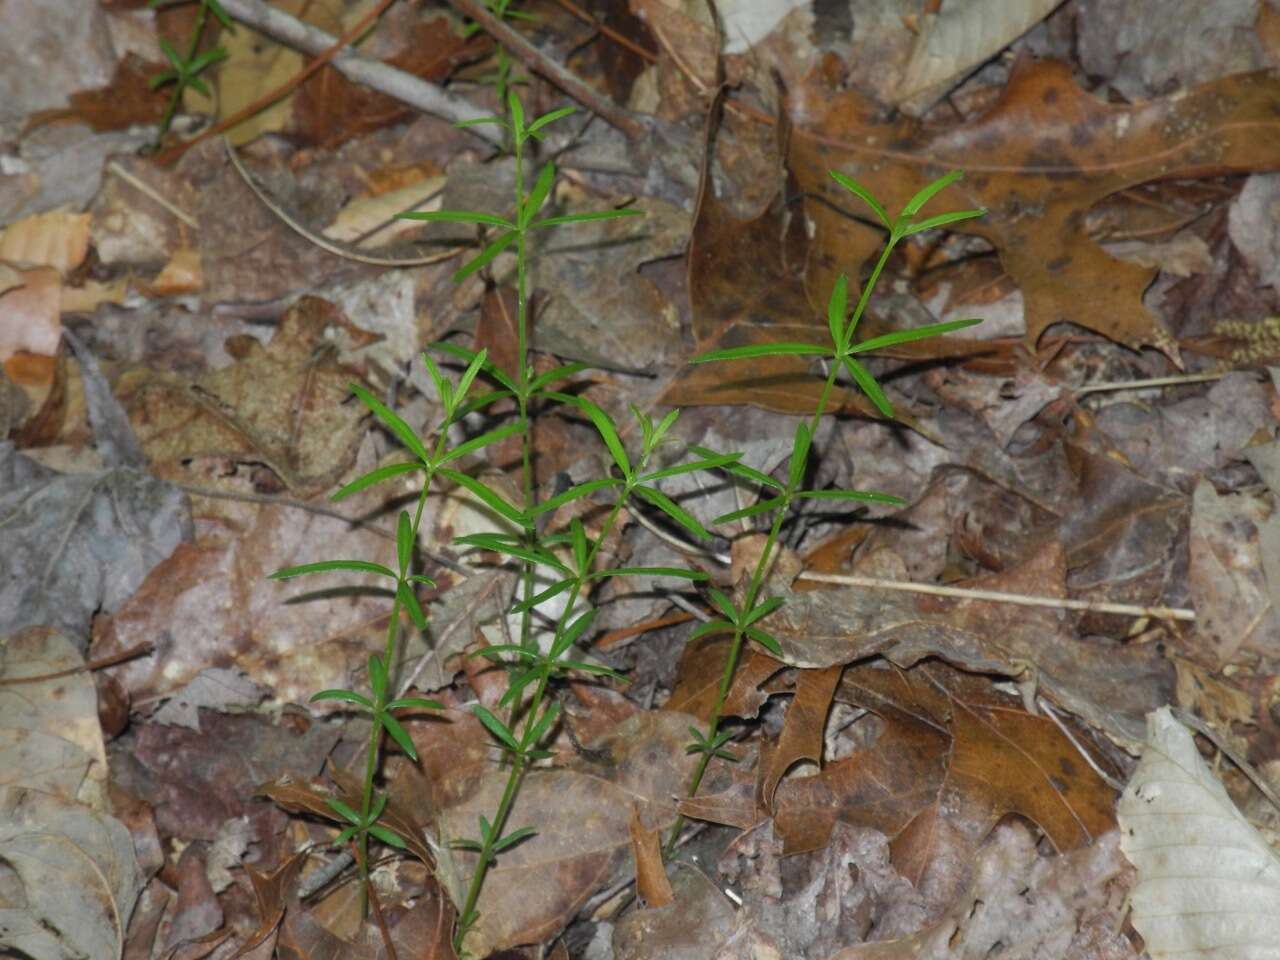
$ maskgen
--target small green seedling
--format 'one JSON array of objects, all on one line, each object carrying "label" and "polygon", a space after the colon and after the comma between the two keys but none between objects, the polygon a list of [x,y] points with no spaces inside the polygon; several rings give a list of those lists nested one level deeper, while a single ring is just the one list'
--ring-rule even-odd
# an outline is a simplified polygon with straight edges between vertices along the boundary
[{"label": "small green seedling", "polygon": [[[741,606],[716,589],[708,592],[721,616],[694,630],[691,640],[717,631],[733,635],[706,732],[695,731],[688,752],[701,754],[687,793],[695,797],[712,757],[733,758],[724,748],[730,736],[720,729],[722,713],[745,640],[753,641],[775,656],[783,655],[779,642],[758,624],[784,602],[781,597],[760,598],[764,583],[786,514],[797,500],[817,499],[900,505],[905,502],[892,495],[872,491],[804,489],[811,444],[839,374],[844,371],[886,418],[895,416],[884,390],[857,357],[874,351],[955,331],[981,322],[976,319],[952,321],[887,334],[857,343],[853,336],[883,269],[898,242],[914,234],[980,216],[986,211],[976,209],[956,211],[917,220],[916,216],[933,196],[962,177],[958,170],[945,175],[923,187],[892,221],[881,204],[861,184],[842,173],[831,171],[832,179],[868,204],[889,236],[851,314],[848,307],[848,279],[841,274],[828,300],[827,316],[830,344],[771,343],[714,351],[694,358],[695,363],[773,356],[814,356],[828,360],[828,373],[816,409],[808,420],[797,425],[785,484],[740,464],[725,467],[731,473],[761,486],[764,496],[758,503],[715,519],[716,525],[756,515],[772,515],[766,543],[754,567]],[[684,820],[678,817],[665,846],[670,856]]]},{"label": "small green seedling", "polygon": [[[234,31],[231,19],[218,0],[198,0],[198,9],[184,56],[162,37],[158,42],[172,68],[150,77],[149,84],[152,90],[172,84],[173,88],[159,126],[155,143],[157,147],[168,132],[186,89],[190,87],[206,97],[212,97],[211,91],[199,75],[209,67],[227,57],[227,51],[220,46],[199,53],[199,48],[210,14],[228,31]],[[158,9],[181,4],[189,0],[150,0],[148,8]]]}]

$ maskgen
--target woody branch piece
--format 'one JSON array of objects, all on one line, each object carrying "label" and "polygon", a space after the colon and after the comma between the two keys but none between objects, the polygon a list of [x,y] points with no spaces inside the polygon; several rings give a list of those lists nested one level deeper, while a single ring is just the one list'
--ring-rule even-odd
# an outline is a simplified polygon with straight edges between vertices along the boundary
[{"label": "woody branch piece", "polygon": [[[350,80],[391,96],[425,113],[456,123],[488,116],[490,112],[427,81],[364,56],[348,48],[332,57],[331,64]],[[221,5],[233,18],[285,44],[313,55],[321,55],[334,45],[336,39],[326,32],[303,22],[259,0],[221,0]],[[467,128],[475,135],[496,146],[502,146],[502,134],[495,128],[484,125]]]},{"label": "woody branch piece", "polygon": [[633,140],[643,135],[644,127],[639,119],[588,85],[562,65],[549,58],[523,36],[496,17],[487,9],[482,0],[450,0],[451,5],[466,16],[476,22],[497,41],[529,68]]}]

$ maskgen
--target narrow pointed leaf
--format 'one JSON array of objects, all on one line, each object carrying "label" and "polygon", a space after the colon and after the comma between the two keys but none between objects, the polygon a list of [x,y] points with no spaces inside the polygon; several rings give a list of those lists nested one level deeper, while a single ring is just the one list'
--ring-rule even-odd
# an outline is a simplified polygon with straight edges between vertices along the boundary
[{"label": "narrow pointed leaf", "polygon": [[783,597],[771,597],[754,607],[747,615],[743,622],[745,627],[753,624],[762,619],[780,607],[784,602]]},{"label": "narrow pointed leaf", "polygon": [[902,236],[906,237],[932,229],[948,226],[953,223],[985,216],[987,212],[984,208],[977,208],[951,212],[934,216],[918,222],[913,222],[902,232]]},{"label": "narrow pointed leaf", "polygon": [[577,213],[551,217],[542,219],[531,224],[529,229],[535,229],[554,226],[614,219],[633,216],[644,216],[644,211],[632,208],[615,209]]},{"label": "narrow pointed leaf", "polygon": [[598,612],[597,608],[591,608],[579,616],[557,636],[548,654],[550,659],[556,659],[576,641],[589,627],[594,620]]},{"label": "narrow pointed leaf", "polygon": [[354,691],[341,689],[329,689],[314,694],[309,698],[309,702],[330,701],[342,701],[352,703],[371,710],[373,705],[369,699]]},{"label": "narrow pointed leaf", "polygon": [[536,835],[537,831],[531,827],[522,827],[504,837],[492,846],[492,852],[496,854],[531,836]]},{"label": "narrow pointed leaf", "polygon": [[592,664],[576,661],[559,661],[557,665],[560,669],[580,672],[595,675],[606,676],[624,683],[629,682],[628,678],[615,670],[602,665]]},{"label": "narrow pointed leaf", "polygon": [[360,399],[401,441],[407,448],[425,464],[430,464],[429,454],[415,432],[406,422],[360,385],[352,383],[350,388]]},{"label": "narrow pointed leaf", "polygon": [[709,539],[711,535],[694,517],[659,490],[653,487],[643,486],[635,486],[634,492],[661,510],[686,530],[701,539]]},{"label": "narrow pointed leaf", "polygon": [[834,286],[828,304],[827,313],[828,323],[833,345],[838,349],[842,348],[844,344],[846,316],[848,309],[848,282],[846,274],[840,274]]},{"label": "narrow pointed leaf", "polygon": [[612,418],[600,407],[588,399],[559,393],[554,393],[549,395],[566,404],[576,407],[586,413],[596,428],[614,460],[625,477],[629,478],[633,475],[631,465]]},{"label": "narrow pointed leaf", "polygon": [[358,826],[362,825],[362,820],[359,814],[347,804],[341,800],[336,798],[331,797],[326,799],[327,805],[344,819]]},{"label": "narrow pointed leaf", "polygon": [[555,164],[548,161],[541,169],[520,213],[519,220],[520,227],[527,227],[532,217],[542,206],[550,192],[555,180]]},{"label": "narrow pointed leaf", "polygon": [[358,831],[358,827],[351,826],[344,829],[336,836],[332,842],[334,846],[342,846],[349,842],[355,835]]},{"label": "narrow pointed leaf", "polygon": [[473,706],[473,712],[482,723],[496,739],[512,750],[518,752],[520,748],[519,744],[510,730],[498,718],[482,705]]},{"label": "narrow pointed leaf", "polygon": [[581,371],[589,368],[586,363],[574,362],[558,366],[540,375],[530,382],[529,386],[530,392],[537,392],[553,382],[567,378]]},{"label": "narrow pointed leaf", "polygon": [[894,417],[893,408],[884,392],[871,374],[861,363],[849,356],[845,356],[841,359],[848,373],[882,414],[890,418]]},{"label": "narrow pointed leaf", "polygon": [[623,482],[614,478],[602,478],[575,485],[556,496],[541,502],[534,506],[530,513],[534,517],[556,509],[564,504],[601,490],[620,486]]},{"label": "narrow pointed leaf", "polygon": [[474,355],[459,380],[455,391],[453,407],[464,400],[477,375],[486,362],[487,350],[483,349]]},{"label": "narrow pointed leaf", "polygon": [[520,602],[512,607],[512,612],[520,614],[541,604],[574,586],[577,581],[573,577],[555,583],[526,600]]},{"label": "narrow pointed leaf", "polygon": [[715,588],[708,588],[708,593],[714,604],[727,619],[736,625],[740,619],[739,612],[732,600],[725,594],[721,591]]},{"label": "narrow pointed leaf", "polygon": [[417,221],[485,224],[514,230],[516,225],[502,217],[478,211],[448,210],[439,211],[410,211],[398,214],[396,218]]},{"label": "narrow pointed leaf", "polygon": [[500,701],[500,705],[504,707],[510,706],[516,699],[524,688],[535,681],[541,679],[542,675],[540,666],[529,669],[512,679],[508,689]]},{"label": "narrow pointed leaf", "polygon": [[899,218],[906,219],[913,218],[934,195],[962,178],[964,173],[959,170],[953,170],[931,182],[924,187],[913,196],[903,208]]},{"label": "narrow pointed leaf", "polygon": [[565,106],[544,114],[533,121],[527,129],[528,134],[533,134],[549,124],[572,114],[578,109],[572,106]]},{"label": "narrow pointed leaf", "polygon": [[373,824],[368,827],[368,832],[373,836],[382,842],[398,849],[407,849],[407,845],[403,839],[391,830],[381,825]]},{"label": "narrow pointed leaf", "polygon": [[772,356],[798,355],[826,356],[832,354],[830,349],[819,345],[800,343],[787,343],[779,342],[738,347],[709,352],[692,358],[689,363],[703,363],[724,360],[747,359]]},{"label": "narrow pointed leaf", "polygon": [[385,691],[388,679],[387,673],[381,657],[377,653],[369,656],[367,666],[371,689],[373,690],[376,698],[380,698]]},{"label": "narrow pointed leaf", "polygon": [[835,170],[829,172],[831,177],[843,187],[863,200],[875,213],[883,225],[887,228],[891,228],[892,224],[884,208],[866,188],[852,178]]},{"label": "narrow pointed leaf", "polygon": [[[746,479],[779,490],[784,488],[783,484],[763,472],[748,466],[740,461],[736,461],[721,468],[731,475]],[[690,445],[689,450],[701,457],[708,458],[713,458],[720,455],[710,449],[697,445]]]},{"label": "narrow pointed leaf", "polygon": [[474,258],[454,273],[452,278],[455,283],[459,282],[487,265],[515,241],[517,234],[514,229],[505,233],[489,244]]},{"label": "narrow pointed leaf", "polygon": [[283,580],[299,576],[340,570],[367,573],[374,573],[394,579],[398,579],[396,573],[383,565],[363,560],[332,560],[283,568],[268,575],[270,579]]},{"label": "narrow pointed leaf", "polygon": [[552,701],[543,712],[530,731],[525,745],[529,747],[536,747],[550,728],[560,713],[560,703]]},{"label": "narrow pointed leaf", "polygon": [[612,568],[593,573],[589,579],[595,580],[618,576],[655,576],[672,577],[695,581],[706,581],[709,577],[705,572],[680,568],[657,566],[639,566],[635,567]]},{"label": "narrow pointed leaf", "polygon": [[414,542],[414,536],[411,519],[407,511],[402,510],[399,514],[397,526],[397,556],[401,577],[408,573],[412,562]]},{"label": "narrow pointed leaf", "polygon": [[777,640],[769,634],[759,628],[753,627],[749,627],[744,631],[746,636],[758,643],[776,657],[782,658],[783,654],[782,650]]},{"label": "narrow pointed leaf", "polygon": [[793,449],[789,465],[789,477],[788,490],[794,491],[800,488],[807,468],[807,460],[811,445],[812,437],[807,424],[801,420],[797,425],[793,443]]},{"label": "narrow pointed leaf", "polygon": [[741,457],[741,453],[733,453],[710,457],[661,469],[644,475],[639,478],[639,482],[650,482],[672,476],[703,470],[710,470],[723,467],[734,462]]},{"label": "narrow pointed leaf", "polygon": [[508,109],[513,129],[519,138],[523,140],[527,131],[524,124],[524,112],[523,105],[516,91],[513,89],[508,91]]},{"label": "narrow pointed leaf", "polygon": [[523,527],[529,527],[529,522],[523,513],[482,482],[466,474],[450,469],[440,469],[439,474],[469,491],[485,504],[505,518]]},{"label": "narrow pointed leaf", "polygon": [[735,628],[734,624],[728,621],[716,619],[703,624],[693,630],[689,637],[689,641],[691,642],[713,633],[732,632]]},{"label": "narrow pointed leaf", "polygon": [[386,705],[386,710],[430,710],[437,711],[446,709],[443,704],[431,699],[416,697],[400,698],[392,701]]},{"label": "narrow pointed leaf", "polygon": [[940,335],[979,324],[982,320],[977,318],[945,322],[886,334],[863,341],[849,348],[847,352],[849,355],[872,351]]},{"label": "narrow pointed leaf", "polygon": [[712,522],[715,526],[768,512],[785,503],[787,498],[779,496],[755,504],[717,517]]},{"label": "narrow pointed leaf", "polygon": [[855,501],[862,502],[878,503],[896,506],[905,506],[907,501],[899,497],[893,495],[872,491],[838,490],[810,490],[798,492],[797,497],[808,499]]},{"label": "narrow pointed leaf", "polygon": [[[478,356],[476,352],[447,341],[441,341],[433,344],[431,348],[450,354],[470,364]],[[481,361],[481,367],[485,373],[510,390],[516,391],[516,383],[491,361],[487,357]]]},{"label": "narrow pointed leaf", "polygon": [[398,585],[397,593],[402,605],[406,608],[414,625],[420,630],[425,630],[427,626],[427,621],[423,610],[415,593],[406,583],[402,582]]},{"label": "narrow pointed leaf", "polygon": [[339,501],[350,495],[382,482],[386,480],[423,470],[423,464],[418,462],[409,462],[392,464],[378,468],[360,476],[331,495],[331,501]]},{"label": "narrow pointed leaf", "polygon": [[484,433],[465,442],[451,450],[441,459],[440,464],[444,464],[475,452],[485,447],[521,432],[521,427],[517,422],[503,427]]},{"label": "narrow pointed leaf", "polygon": [[411,738],[397,719],[389,714],[384,714],[382,719],[383,725],[387,732],[413,763],[418,763],[418,755]]},{"label": "narrow pointed leaf", "polygon": [[579,576],[586,576],[589,556],[589,550],[584,526],[579,517],[573,517],[570,523],[570,533],[576,570]]}]

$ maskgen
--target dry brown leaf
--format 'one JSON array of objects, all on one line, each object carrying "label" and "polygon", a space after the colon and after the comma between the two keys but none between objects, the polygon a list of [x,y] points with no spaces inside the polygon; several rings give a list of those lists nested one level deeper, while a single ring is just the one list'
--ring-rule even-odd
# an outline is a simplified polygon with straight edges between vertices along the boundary
[{"label": "dry brown leaf", "polygon": [[787,711],[782,732],[776,745],[763,757],[760,775],[760,801],[766,809],[772,809],[775,790],[788,770],[803,759],[820,764],[823,752],[826,718],[844,667],[840,664],[823,669],[801,671],[797,679],[794,697]]},{"label": "dry brown leaf", "polygon": [[0,259],[22,267],[52,267],[64,276],[83,262],[89,247],[91,214],[66,211],[51,211],[26,217],[7,226],[0,234]]},{"label": "dry brown leaf", "polygon": [[650,908],[660,908],[672,902],[674,895],[667,875],[658,831],[651,827],[645,827],[640,821],[638,808],[633,807],[629,824],[632,854],[635,864],[637,893]]},{"label": "dry brown leaf", "polygon": [[[62,282],[58,271],[51,267],[39,267],[19,272],[23,284],[0,295],[0,361],[8,361],[18,353],[34,354],[43,357],[52,357],[57,354],[61,336],[61,310]],[[16,371],[6,366],[11,377],[21,383]]]},{"label": "dry brown leaf", "polygon": [[1033,345],[1049,325],[1066,320],[1133,348],[1154,344],[1172,350],[1172,342],[1140,299],[1156,271],[1110,257],[1087,233],[1083,214],[1099,200],[1130,187],[1157,179],[1201,177],[1271,168],[1280,163],[1276,140],[1263,132],[1275,126],[1280,80],[1266,72],[1229,76],[1189,91],[1131,105],[1111,105],[1081,90],[1067,64],[1046,59],[1019,63],[997,103],[979,117],[950,129],[930,130],[907,118],[884,113],[850,89],[839,89],[839,65],[830,61],[792,94],[794,133],[789,159],[816,233],[806,281],[811,300],[823,303],[839,273],[856,275],[859,265],[881,244],[881,235],[843,212],[859,206],[828,174],[834,168],[857,179],[892,213],[936,175],[954,168],[969,171],[966,179],[942,195],[926,213],[985,206],[989,214],[956,227],[985,238],[997,247],[1004,269],[1016,280],[1025,300],[1027,342]]}]

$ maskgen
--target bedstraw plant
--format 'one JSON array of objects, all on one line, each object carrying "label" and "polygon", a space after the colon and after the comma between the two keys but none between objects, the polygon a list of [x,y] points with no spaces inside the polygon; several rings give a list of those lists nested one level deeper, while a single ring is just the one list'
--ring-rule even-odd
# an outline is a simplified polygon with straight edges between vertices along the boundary
[{"label": "bedstraw plant", "polygon": [[[703,354],[695,363],[782,354],[826,357],[831,365],[816,411],[797,427],[786,483],[739,463],[739,455],[690,446],[694,459],[663,466],[658,454],[679,414],[674,409],[657,421],[632,406],[639,435],[638,449],[628,450],[618,426],[603,408],[563,384],[586,366],[569,362],[536,375],[530,361],[529,240],[537,231],[641,213],[630,208],[544,216],[557,177],[553,162],[542,163],[529,185],[524,177],[530,153],[547,126],[575,111],[565,107],[527,121],[518,92],[507,86],[504,114],[468,122],[500,125],[514,154],[514,203],[508,214],[455,210],[409,213],[405,218],[475,225],[481,234],[480,250],[454,274],[458,281],[492,265],[504,253],[513,255],[516,302],[517,368],[504,371],[485,356],[446,342],[434,346],[463,366],[455,383],[426,352],[422,357],[440,403],[440,418],[425,438],[363,387],[352,385],[353,393],[404,446],[411,459],[377,468],[339,489],[334,500],[389,480],[417,480],[415,506],[398,515],[395,567],[359,559],[323,561],[279,570],[276,579],[343,571],[377,575],[388,581],[391,609],[384,649],[368,658],[369,691],[324,690],[311,699],[339,701],[368,714],[371,720],[359,809],[335,798],[329,804],[345,825],[336,842],[354,842],[363,890],[367,889],[369,837],[403,849],[405,841],[379,820],[387,798],[377,788],[385,732],[415,763],[418,753],[397,714],[440,709],[435,701],[394,696],[399,631],[406,616],[421,631],[428,626],[415,589],[432,581],[415,571],[417,538],[433,487],[462,488],[507,523],[507,530],[461,536],[454,542],[498,554],[522,565],[517,600],[510,609],[521,625],[513,642],[485,647],[477,653],[506,667],[508,686],[495,711],[477,703],[471,710],[493,739],[505,766],[505,785],[492,816],[480,815],[475,837],[439,839],[476,857],[460,901],[453,945],[460,953],[479,916],[479,902],[488,871],[500,855],[536,832],[534,827],[506,828],[528,770],[551,754],[544,748],[560,717],[556,681],[575,673],[624,679],[605,666],[572,657],[573,646],[587,636],[595,617],[592,592],[611,576],[641,575],[703,581],[706,573],[677,567],[603,568],[599,553],[625,510],[655,510],[696,539],[711,536],[699,521],[660,489],[661,480],[687,472],[724,470],[766,488],[766,499],[715,521],[771,514],[768,539],[739,605],[719,590],[708,590],[720,617],[694,631],[691,640],[718,630],[733,635],[712,716],[704,732],[692,727],[692,751],[700,754],[688,791],[695,795],[712,757],[728,755],[720,718],[744,642],[751,640],[777,655],[781,648],[760,624],[783,600],[760,597],[784,517],[794,501],[810,498],[901,504],[896,497],[871,492],[803,489],[812,439],[841,370],[847,373],[886,417],[893,414],[887,398],[858,355],[958,329],[978,321],[943,323],[854,343],[854,334],[874,287],[895,245],[910,234],[975,216],[981,211],[964,211],[915,220],[928,199],[960,176],[952,173],[926,186],[893,221],[862,186],[836,172],[834,178],[869,204],[889,232],[889,240],[850,315],[845,277],[837,283],[828,307],[830,347],[787,342]],[[611,472],[540,501],[534,478],[534,414],[549,405],[563,405],[592,423],[612,462]],[[520,437],[520,505],[461,469],[463,459],[513,435]],[[451,445],[465,418],[500,401],[514,408],[512,422]],[[579,517],[562,529],[542,530],[543,520],[560,508],[581,499],[577,512],[596,511],[591,533]],[[549,615],[554,624],[542,638],[533,629],[535,612]],[[672,849],[682,824],[677,820],[667,846]]]},{"label": "bedstraw plant", "polygon": [[[749,359],[773,356],[805,356],[825,359],[827,375],[813,415],[797,424],[785,483],[738,463],[727,467],[730,472],[761,487],[763,496],[757,503],[714,519],[713,525],[759,516],[770,518],[766,541],[738,603],[722,592],[711,588],[708,593],[719,616],[695,629],[689,642],[712,633],[732,633],[729,650],[705,732],[690,727],[694,740],[688,751],[700,754],[687,794],[695,797],[712,757],[734,758],[725,748],[732,734],[721,728],[722,713],[745,642],[750,639],[775,656],[783,654],[778,643],[760,624],[784,603],[782,597],[761,597],[783,523],[792,505],[798,500],[811,499],[864,502],[901,506],[906,502],[895,496],[871,491],[804,489],[812,441],[838,378],[845,372],[885,418],[895,416],[889,398],[858,356],[909,342],[937,336],[981,322],[977,319],[951,321],[882,335],[858,343],[853,338],[881,273],[898,243],[911,235],[983,215],[981,209],[956,211],[916,220],[917,216],[932,197],[962,176],[957,170],[932,181],[911,198],[896,218],[891,220],[882,205],[858,182],[836,170],[829,173],[836,182],[865,202],[888,233],[887,241],[851,313],[848,306],[848,276],[840,275],[826,305],[830,344],[777,342],[713,351],[694,358],[695,363]],[[684,820],[678,816],[665,845],[669,856],[677,840]]]}]

